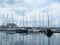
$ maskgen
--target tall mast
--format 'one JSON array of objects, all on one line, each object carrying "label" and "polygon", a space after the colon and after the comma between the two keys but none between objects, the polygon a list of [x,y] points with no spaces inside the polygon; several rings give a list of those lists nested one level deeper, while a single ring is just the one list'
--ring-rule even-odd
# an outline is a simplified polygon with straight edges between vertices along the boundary
[{"label": "tall mast", "polygon": [[53,15],[51,13],[51,27],[53,27]]},{"label": "tall mast", "polygon": [[12,23],[14,23],[13,14],[12,15]]},{"label": "tall mast", "polygon": [[43,28],[44,26],[44,10],[42,14],[43,22]]},{"label": "tall mast", "polygon": [[36,26],[36,13],[35,15],[35,28]]},{"label": "tall mast", "polygon": [[[49,24],[49,20],[50,18],[48,13],[49,9],[48,11],[49,7],[48,6],[47,12],[48,22],[48,29],[50,25]],[[50,37],[48,37],[48,45],[50,45]]]},{"label": "tall mast", "polygon": [[41,24],[40,19],[40,12],[39,15],[39,28]]},{"label": "tall mast", "polygon": [[8,17],[8,13],[7,15],[7,25],[9,20]]},{"label": "tall mast", "polygon": [[27,26],[27,15],[26,17],[26,28]]},{"label": "tall mast", "polygon": [[23,12],[23,28],[24,26],[24,20],[25,10]]},{"label": "tall mast", "polygon": [[30,28],[31,26],[31,15],[30,17]]},{"label": "tall mast", "polygon": [[3,26],[4,24],[4,14],[3,12],[2,21]]},{"label": "tall mast", "polygon": [[20,21],[20,28],[21,26],[21,19]]},{"label": "tall mast", "polygon": [[49,27],[49,18],[50,18],[48,13],[48,9],[47,8],[47,12],[48,22],[48,29]]}]

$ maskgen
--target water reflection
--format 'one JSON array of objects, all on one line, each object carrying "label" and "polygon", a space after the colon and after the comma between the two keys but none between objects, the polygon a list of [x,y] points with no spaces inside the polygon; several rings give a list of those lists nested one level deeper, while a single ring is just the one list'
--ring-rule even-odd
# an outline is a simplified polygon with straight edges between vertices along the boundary
[{"label": "water reflection", "polygon": [[[0,33],[0,45],[48,45],[48,37],[45,35],[40,33],[38,34],[34,34],[32,33],[27,35],[19,34],[12,34]],[[60,35],[58,34],[53,34],[53,35],[50,39],[50,45],[59,45],[60,43]]]}]

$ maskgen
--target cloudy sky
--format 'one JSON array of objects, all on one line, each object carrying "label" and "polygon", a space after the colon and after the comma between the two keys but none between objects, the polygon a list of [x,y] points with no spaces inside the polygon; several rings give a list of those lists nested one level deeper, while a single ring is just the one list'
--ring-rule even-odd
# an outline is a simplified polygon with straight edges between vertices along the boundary
[{"label": "cloudy sky", "polygon": [[[0,0],[0,25],[3,24],[4,22],[12,22],[13,21],[14,23],[17,23],[19,25],[20,24],[21,26],[23,26],[23,19],[24,19],[24,24],[25,26],[30,26],[30,22],[31,22],[31,26],[35,26],[36,25],[36,26],[43,26],[43,22],[44,22],[44,26],[47,26],[48,24],[47,23],[48,22],[48,17],[47,17],[47,14],[49,15],[50,26],[52,26],[53,23],[53,26],[59,26],[60,25],[59,22],[60,22],[60,0]],[[13,15],[13,18],[12,18],[12,15]],[[7,19],[9,20],[7,21]],[[11,19],[14,19],[14,20]],[[7,18],[7,17],[9,17]],[[45,17],[43,18],[43,17]],[[3,17],[4,16],[4,17]],[[23,17],[24,17],[24,18]],[[3,19],[2,19],[3,18]],[[2,21],[3,20],[3,21]]]}]

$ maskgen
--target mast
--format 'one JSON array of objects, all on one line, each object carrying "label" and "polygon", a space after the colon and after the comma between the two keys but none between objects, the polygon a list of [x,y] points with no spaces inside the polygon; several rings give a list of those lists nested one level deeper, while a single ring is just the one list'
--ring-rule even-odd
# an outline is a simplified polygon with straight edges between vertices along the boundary
[{"label": "mast", "polygon": [[43,22],[43,28],[44,26],[44,10],[42,14]]},{"label": "mast", "polygon": [[30,28],[31,26],[31,16],[30,18]]},{"label": "mast", "polygon": [[36,13],[35,16],[35,28],[37,26],[36,23]]},{"label": "mast", "polygon": [[39,28],[41,25],[41,21],[40,12],[39,15]]},{"label": "mast", "polygon": [[14,23],[13,15],[12,13],[12,17],[11,20],[12,18],[12,23]]},{"label": "mast", "polygon": [[48,12],[49,11],[47,11],[48,23],[48,29],[49,27],[49,17],[50,19]]},{"label": "mast", "polygon": [[24,26],[24,20],[25,10],[23,12],[23,28]]},{"label": "mast", "polygon": [[2,20],[2,25],[4,25],[4,15],[3,13]]},{"label": "mast", "polygon": [[[50,21],[49,20],[50,18],[48,13],[49,9],[49,6],[47,10],[47,11],[48,23],[48,29],[50,25],[49,24]],[[48,45],[50,45],[50,37],[48,37]]]},{"label": "mast", "polygon": [[8,17],[8,13],[7,16],[7,24],[9,23],[8,20],[9,21]]}]

